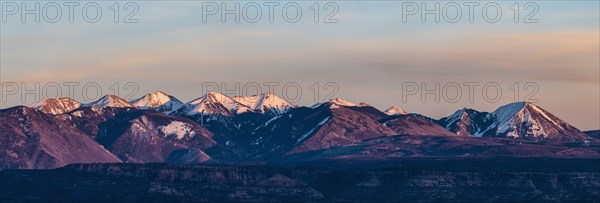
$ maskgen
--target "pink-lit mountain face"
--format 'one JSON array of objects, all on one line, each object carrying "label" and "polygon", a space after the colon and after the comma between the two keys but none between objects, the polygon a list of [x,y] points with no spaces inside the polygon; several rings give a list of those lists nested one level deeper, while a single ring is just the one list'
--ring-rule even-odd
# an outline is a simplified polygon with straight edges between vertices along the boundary
[{"label": "pink-lit mountain face", "polygon": [[40,101],[33,104],[29,105],[29,107],[35,108],[45,113],[52,114],[54,115],[61,114],[74,110],[80,107],[81,105],[80,103],[70,98],[47,98],[49,99],[44,99]]},{"label": "pink-lit mountain face", "polygon": [[409,114],[399,107],[393,107],[383,112],[365,103],[358,104],[339,98],[307,107],[300,107],[269,93],[246,97],[232,97],[216,92],[211,92],[187,103],[163,92],[153,92],[130,102],[113,95],[107,95],[89,104],[82,104],[70,98],[46,99],[26,107],[15,107],[0,111],[1,146],[0,151],[3,157],[0,168],[54,168],[73,163],[117,162],[136,163],[160,162],[178,164],[188,164],[210,162],[237,162],[282,160],[294,162],[309,159],[372,159],[410,157],[458,156],[463,157],[515,156],[568,157],[600,157],[598,140],[583,133],[576,128],[536,105],[522,102],[509,104],[490,113],[467,109],[462,109],[447,117],[437,120],[413,113]]}]

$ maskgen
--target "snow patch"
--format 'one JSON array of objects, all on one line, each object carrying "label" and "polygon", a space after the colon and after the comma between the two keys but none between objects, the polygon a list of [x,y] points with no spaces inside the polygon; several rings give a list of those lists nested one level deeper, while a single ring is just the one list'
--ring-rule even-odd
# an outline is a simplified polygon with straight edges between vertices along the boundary
[{"label": "snow patch", "polygon": [[276,116],[267,121],[261,125],[254,129],[254,131],[256,131],[266,126],[267,126],[274,121],[282,117],[284,115],[280,115]]},{"label": "snow patch", "polygon": [[197,134],[196,133],[193,129],[192,125],[179,121],[173,121],[168,125],[164,126],[160,126],[159,129],[165,136],[172,135],[176,135],[178,139],[182,139],[187,137],[191,138],[195,136]]},{"label": "snow patch", "polygon": [[297,142],[296,144],[300,143],[302,141],[312,134],[313,132],[321,126],[325,124],[328,120],[329,122],[330,116],[327,117],[317,124],[317,126],[316,126],[310,130],[310,131],[303,135],[298,139],[297,138]]}]

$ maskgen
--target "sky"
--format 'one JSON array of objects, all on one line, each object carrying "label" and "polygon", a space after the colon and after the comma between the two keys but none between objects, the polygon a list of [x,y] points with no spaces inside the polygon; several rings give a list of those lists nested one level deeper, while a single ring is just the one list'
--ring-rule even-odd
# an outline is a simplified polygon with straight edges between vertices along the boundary
[{"label": "sky", "polygon": [[[506,1],[497,2],[502,14],[496,23],[485,21],[496,18],[495,7],[488,7],[486,19],[482,14],[487,1],[474,8],[473,22],[469,21],[468,7],[459,1],[460,12],[446,1],[439,1],[440,8],[437,12],[441,20],[437,23],[433,14],[426,15],[424,23],[420,12],[410,15],[410,5],[416,5],[419,11],[435,8],[435,1],[339,1],[328,4],[322,0],[316,8],[313,1],[297,1],[302,13],[296,23],[286,21],[295,17],[294,7],[288,7],[288,20],[282,14],[285,2],[274,8],[273,22],[269,22],[268,9],[262,1],[238,1],[242,15],[238,24],[230,14],[223,23],[220,14],[211,15],[203,5],[215,5],[223,11],[223,2],[179,1],[144,1],[129,5],[119,2],[118,24],[114,22],[114,2],[107,1],[97,2],[103,13],[96,23],[86,22],[82,14],[85,2],[74,8],[73,23],[69,22],[66,6],[59,4],[62,10],[61,19],[55,23],[48,22],[56,13],[48,2],[41,2],[41,23],[35,23],[30,13],[22,23],[20,12],[12,15],[9,4],[3,0],[1,10],[0,45],[0,78],[2,83],[0,108],[30,104],[41,98],[70,96],[82,102],[90,102],[104,94],[114,94],[131,100],[155,90],[164,91],[186,102],[201,96],[216,84],[226,84],[218,89],[231,96],[246,95],[269,91],[268,84],[274,84],[273,93],[303,106],[338,97],[357,103],[365,102],[382,110],[394,105],[435,118],[444,117],[463,107],[491,111],[510,102],[521,101],[533,102],[582,130],[600,129],[600,6],[598,1],[539,1],[529,4]],[[261,8],[261,19],[255,23],[244,21],[256,16],[255,4]],[[137,19],[138,23],[124,23],[125,18],[136,8],[137,12],[128,20]],[[80,83],[71,94],[64,82]],[[224,3],[230,10],[236,1],[228,1]],[[314,22],[315,8],[319,9],[318,22]],[[15,84],[19,84],[17,94],[11,89]],[[88,18],[96,16],[87,9]],[[461,18],[452,22],[459,12]],[[24,2],[31,8],[34,2]]]}]

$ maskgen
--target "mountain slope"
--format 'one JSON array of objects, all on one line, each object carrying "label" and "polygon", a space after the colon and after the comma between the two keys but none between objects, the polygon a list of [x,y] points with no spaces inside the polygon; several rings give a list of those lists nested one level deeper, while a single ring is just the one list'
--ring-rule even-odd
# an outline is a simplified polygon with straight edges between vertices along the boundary
[{"label": "mountain slope", "polygon": [[157,92],[152,92],[142,97],[132,101],[130,103],[134,106],[140,109],[149,109],[154,110],[168,114],[172,111],[176,110],[182,106],[183,106],[183,102],[172,96],[162,92],[156,91]]},{"label": "mountain slope", "polygon": [[364,103],[361,104],[363,105],[355,106],[346,106],[344,107],[358,112],[366,115],[375,120],[379,120],[390,117],[389,116],[389,115],[383,112],[382,112],[376,108]]},{"label": "mountain slope", "polygon": [[22,107],[16,107],[0,111],[0,168],[16,168],[39,169],[55,168],[74,163],[92,163],[121,162],[118,158],[69,122],[54,118],[52,115],[46,114],[34,108]]},{"label": "mountain slope", "polygon": [[65,97],[63,98],[47,98],[33,104],[29,105],[29,107],[38,109],[39,110],[45,113],[52,114],[54,115],[61,114],[71,111],[80,107],[81,105],[80,103],[70,98]]},{"label": "mountain slope", "polygon": [[75,127],[79,129],[83,132],[88,136],[96,140],[98,134],[100,130],[100,125],[108,120],[113,118],[118,115],[124,113],[131,111],[139,111],[135,108],[118,108],[106,107],[102,108],[90,107],[82,107],[70,112],[64,114],[56,115],[55,118],[68,122],[72,123]]},{"label": "mountain slope", "polygon": [[107,107],[100,109],[83,107],[68,114],[59,115],[59,119],[73,122],[100,144],[126,162],[138,163],[157,162],[165,162],[182,164],[203,162],[212,158],[205,152],[217,144],[212,138],[213,134],[203,127],[192,121],[184,118],[167,115],[153,110],[140,110],[133,108],[115,108]]},{"label": "mountain slope", "polygon": [[[291,153],[295,153],[351,144],[358,143],[364,140],[377,137],[394,135],[397,133],[384,126],[369,116],[342,105],[335,101],[331,101],[312,108],[302,107],[295,109],[272,119],[256,129],[252,135],[255,139],[250,144],[254,149],[253,154],[258,157],[271,157],[280,154]],[[346,101],[342,104],[348,104]]]},{"label": "mountain slope", "polygon": [[589,136],[596,139],[600,139],[600,130],[593,130],[591,131],[585,131],[584,133]]},{"label": "mountain slope", "polygon": [[433,121],[433,120],[417,114],[408,114],[406,115],[401,115],[391,116],[387,118],[380,121],[385,126],[395,131],[400,135],[414,135],[418,136],[425,135],[433,135],[454,136],[456,135]]},{"label": "mountain slope", "polygon": [[[229,148],[231,152],[229,159],[233,159],[238,160],[246,155],[248,145],[243,143],[248,143],[250,138],[247,135],[251,133],[254,129],[268,120],[277,115],[271,112],[259,113],[255,112],[251,107],[237,101],[232,98],[217,92],[210,92],[199,98],[187,103],[182,107],[171,113],[172,115],[184,117],[194,121],[205,127],[212,132],[214,132],[214,140],[219,143],[223,144]],[[260,109],[265,109],[259,104],[251,103]]]}]

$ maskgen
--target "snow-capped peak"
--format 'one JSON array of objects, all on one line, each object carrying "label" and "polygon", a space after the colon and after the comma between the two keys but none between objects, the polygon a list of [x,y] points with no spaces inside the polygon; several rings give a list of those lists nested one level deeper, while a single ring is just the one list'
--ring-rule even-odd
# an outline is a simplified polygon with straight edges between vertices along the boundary
[{"label": "snow-capped peak", "polygon": [[339,98],[334,98],[336,99],[332,99],[327,102],[330,103],[342,106],[357,106],[357,105],[353,103],[343,99]]},{"label": "snow-capped peak", "polygon": [[582,132],[548,112],[533,104],[528,102],[516,102],[501,107],[490,114],[495,121],[487,130],[495,130],[495,134],[500,135],[505,135],[509,137],[525,137],[562,138],[563,135],[567,135],[578,138],[583,137]]},{"label": "snow-capped peak", "polygon": [[389,108],[385,111],[386,114],[391,115],[402,115],[409,114],[401,108],[397,106],[393,106]]},{"label": "snow-capped peak", "polygon": [[236,101],[230,97],[226,95],[222,94],[218,92],[209,92],[201,97],[185,104],[187,110],[186,115],[192,115],[200,113],[205,114],[218,114],[225,115],[238,114],[251,111],[249,107],[241,103]]},{"label": "snow-capped peak", "polygon": [[289,102],[271,93],[265,93],[257,95],[244,97],[245,96],[239,96],[231,98],[244,105],[250,107],[254,111],[260,113],[272,112],[276,114],[281,114],[292,108],[295,108],[295,106]]},{"label": "snow-capped peak", "polygon": [[99,99],[93,102],[83,105],[85,107],[98,107],[96,108],[106,107],[123,108],[130,107],[134,107],[133,105],[126,101],[126,100],[114,95],[106,95]]},{"label": "snow-capped peak", "polygon": [[81,105],[80,103],[72,99],[67,97],[62,97],[64,98],[50,98],[44,99],[33,104],[29,105],[29,107],[38,109],[39,110],[45,113],[52,114],[54,115],[66,113],[76,109],[80,107]]},{"label": "snow-capped peak", "polygon": [[166,113],[168,113],[181,107],[184,104],[179,100],[172,96],[160,91],[156,91],[148,94],[138,99],[131,101],[132,105],[137,107],[141,109],[150,109],[160,111]]}]

